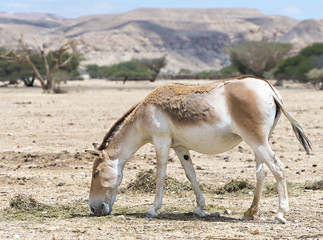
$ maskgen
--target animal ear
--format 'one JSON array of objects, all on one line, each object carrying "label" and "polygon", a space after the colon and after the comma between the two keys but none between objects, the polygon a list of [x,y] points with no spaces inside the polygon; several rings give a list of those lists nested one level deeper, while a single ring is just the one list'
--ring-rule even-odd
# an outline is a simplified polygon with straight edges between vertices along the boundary
[{"label": "animal ear", "polygon": [[103,158],[103,153],[101,151],[94,149],[96,150],[86,150],[84,151],[94,156],[99,156],[97,157]]},{"label": "animal ear", "polygon": [[92,143],[92,144],[95,149],[99,149],[97,148],[101,145],[98,143]]}]

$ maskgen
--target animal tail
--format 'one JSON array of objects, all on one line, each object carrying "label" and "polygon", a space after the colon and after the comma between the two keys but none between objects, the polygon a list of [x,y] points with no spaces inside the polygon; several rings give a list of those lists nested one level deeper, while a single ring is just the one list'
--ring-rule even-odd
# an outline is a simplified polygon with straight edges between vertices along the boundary
[{"label": "animal tail", "polygon": [[120,118],[116,121],[109,131],[110,132],[107,132],[101,144],[100,145],[97,143],[93,143],[94,148],[101,151],[101,150],[105,149],[107,144],[111,139],[112,138],[114,133],[119,129],[124,122],[127,117],[142,103],[140,102],[139,102],[131,108]]},{"label": "animal tail", "polygon": [[275,91],[273,92],[275,93],[273,96],[277,107],[278,105],[279,107],[287,119],[288,119],[292,126],[294,132],[298,140],[301,144],[308,155],[309,155],[310,150],[312,150],[311,144],[308,138],[305,134],[301,126],[296,119],[293,118],[288,112],[285,108],[282,102]]}]

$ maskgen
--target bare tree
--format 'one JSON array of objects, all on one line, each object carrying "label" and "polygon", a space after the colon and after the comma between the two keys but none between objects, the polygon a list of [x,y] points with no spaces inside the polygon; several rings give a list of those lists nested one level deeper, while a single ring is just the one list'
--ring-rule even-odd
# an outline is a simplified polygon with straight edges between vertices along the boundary
[{"label": "bare tree", "polygon": [[[73,56],[77,54],[76,44],[76,40],[68,40],[55,51],[51,51],[49,49],[48,45],[39,43],[38,39],[35,39],[38,45],[35,49],[34,47],[32,51],[36,51],[40,55],[43,62],[45,68],[45,72],[44,77],[40,72],[36,65],[32,60],[30,56],[30,50],[27,46],[23,38],[23,34],[19,40],[19,48],[16,50],[11,50],[4,54],[0,56],[1,57],[11,58],[12,60],[20,62],[26,62],[31,68],[33,72],[36,79],[38,79],[41,85],[42,89],[51,92],[53,91],[54,84],[53,83],[54,74],[57,69],[67,66],[72,60]],[[71,52],[67,59],[63,59],[63,53]],[[56,52],[57,54],[53,53]]]}]

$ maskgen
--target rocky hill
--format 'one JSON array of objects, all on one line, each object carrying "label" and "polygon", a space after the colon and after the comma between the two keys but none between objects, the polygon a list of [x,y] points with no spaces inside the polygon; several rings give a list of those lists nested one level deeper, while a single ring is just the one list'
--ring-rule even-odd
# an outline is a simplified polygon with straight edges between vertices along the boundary
[{"label": "rocky hill", "polygon": [[74,38],[78,40],[78,48],[84,55],[85,60],[83,64],[95,63],[101,65],[106,65],[136,58],[151,58],[167,56],[168,63],[166,70],[177,72],[181,67],[196,71],[207,69],[218,69],[229,64],[229,59],[224,49],[234,44],[248,40],[262,40],[290,42],[295,45],[295,52],[306,45],[323,40],[323,19],[300,21],[282,16],[268,16],[255,9],[139,9],[121,14],[91,15],[73,19],[64,19],[50,14],[24,13],[11,14],[0,12],[0,46],[16,47],[17,41],[13,40],[19,38],[22,32],[26,41],[30,46],[35,45],[35,37],[40,41],[50,46],[55,47],[67,38]]}]

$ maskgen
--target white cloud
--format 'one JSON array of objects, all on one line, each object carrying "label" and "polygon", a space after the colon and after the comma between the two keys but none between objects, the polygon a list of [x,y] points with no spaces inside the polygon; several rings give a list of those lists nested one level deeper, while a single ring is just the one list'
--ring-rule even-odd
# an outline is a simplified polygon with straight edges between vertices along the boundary
[{"label": "white cloud", "polygon": [[290,6],[286,6],[280,11],[282,15],[293,16],[297,16],[302,14],[303,13],[301,9],[295,6],[289,5]]}]

